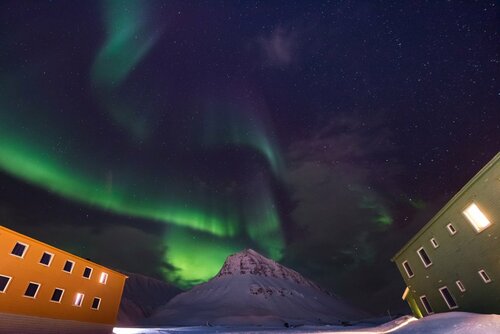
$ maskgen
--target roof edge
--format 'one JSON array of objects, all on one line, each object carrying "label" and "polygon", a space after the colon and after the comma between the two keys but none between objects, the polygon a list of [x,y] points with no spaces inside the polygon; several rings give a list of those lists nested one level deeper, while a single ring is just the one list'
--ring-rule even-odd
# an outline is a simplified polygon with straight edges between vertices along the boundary
[{"label": "roof edge", "polygon": [[114,273],[124,277],[125,279],[129,277],[128,276],[115,270],[103,265],[84,258],[80,256],[74,254],[57,247],[51,245],[39,240],[21,233],[6,227],[2,225],[0,225],[0,230],[4,230],[8,232],[28,239],[39,244],[42,244],[50,248],[55,249],[61,252],[77,258],[86,263],[104,268],[111,272],[115,272]]},{"label": "roof edge", "polygon": [[438,219],[469,189],[476,181],[494,166],[500,159],[500,151],[494,157],[473,176],[446,204],[439,210],[437,214],[432,217],[404,246],[391,258],[391,262],[394,262],[397,257],[403,252],[425,232]]}]

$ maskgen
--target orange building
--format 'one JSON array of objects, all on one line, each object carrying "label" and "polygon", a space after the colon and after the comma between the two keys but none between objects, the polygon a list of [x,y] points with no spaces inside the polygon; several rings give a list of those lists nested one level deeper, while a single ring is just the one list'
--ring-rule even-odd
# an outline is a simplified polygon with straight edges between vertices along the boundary
[{"label": "orange building", "polygon": [[[70,333],[98,332],[99,327],[105,332],[115,324],[125,282],[127,276],[92,262],[56,248],[1,226],[0,227],[0,333],[20,331],[27,333],[31,323],[46,323],[47,329],[39,328],[38,332],[50,332],[50,328],[58,326],[65,329]],[[27,328],[17,328],[23,325]]]}]

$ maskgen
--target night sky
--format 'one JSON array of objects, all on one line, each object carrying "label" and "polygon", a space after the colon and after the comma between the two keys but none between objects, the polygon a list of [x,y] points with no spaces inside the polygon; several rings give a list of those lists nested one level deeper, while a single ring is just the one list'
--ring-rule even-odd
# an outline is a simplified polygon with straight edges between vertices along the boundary
[{"label": "night sky", "polygon": [[227,255],[249,247],[296,270],[349,301],[375,313],[407,311],[401,299],[404,283],[390,257],[500,149],[500,73],[499,6],[493,1],[261,1],[12,1],[0,1],[0,224],[108,266],[161,278],[185,288],[204,281],[216,274]]}]

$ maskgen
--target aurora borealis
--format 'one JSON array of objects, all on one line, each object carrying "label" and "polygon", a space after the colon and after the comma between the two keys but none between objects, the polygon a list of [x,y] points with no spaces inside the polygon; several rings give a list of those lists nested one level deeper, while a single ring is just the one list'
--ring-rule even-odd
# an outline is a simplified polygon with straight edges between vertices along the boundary
[{"label": "aurora borealis", "polygon": [[[331,3],[301,2],[222,2],[97,0],[85,2],[43,1],[30,2],[2,1],[0,10],[0,224],[110,266],[158,277],[185,288],[212,278],[229,254],[250,247],[295,269],[356,304],[375,299],[389,291],[393,296],[375,311],[401,307],[399,275],[387,259],[499,149],[500,139],[498,108],[498,49],[493,41],[498,39],[497,9],[494,2],[475,4],[444,3],[412,5],[389,0],[390,5],[350,1]],[[374,272],[380,273],[376,279],[366,280]]]}]

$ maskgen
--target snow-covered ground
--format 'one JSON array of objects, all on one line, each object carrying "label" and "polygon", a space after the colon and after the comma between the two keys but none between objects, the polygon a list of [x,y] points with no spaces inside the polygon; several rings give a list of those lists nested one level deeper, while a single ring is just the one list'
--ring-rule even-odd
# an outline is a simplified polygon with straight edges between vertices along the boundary
[{"label": "snow-covered ground", "polygon": [[318,333],[326,334],[329,333],[339,334],[343,333],[374,334],[390,333],[401,334],[485,334],[500,334],[500,315],[489,315],[459,312],[450,312],[429,316],[419,320],[408,316],[402,317],[379,326],[371,326],[361,323],[357,325],[348,327],[332,326],[306,326],[294,328],[260,327],[225,327],[221,326],[207,327],[202,326],[190,327],[137,328],[115,328],[113,332],[116,334],[168,334],[215,333],[228,334],[232,333],[245,334],[266,334],[291,333],[295,334]]}]

